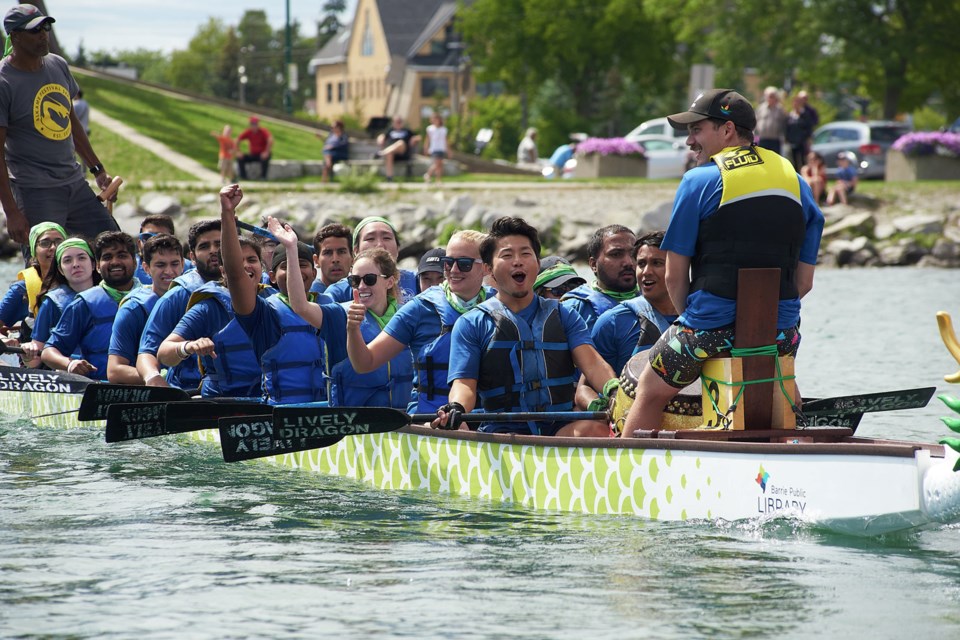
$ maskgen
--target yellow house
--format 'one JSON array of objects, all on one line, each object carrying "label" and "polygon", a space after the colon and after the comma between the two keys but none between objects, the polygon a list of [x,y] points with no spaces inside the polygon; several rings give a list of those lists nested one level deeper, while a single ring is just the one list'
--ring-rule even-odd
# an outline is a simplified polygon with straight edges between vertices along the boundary
[{"label": "yellow house", "polygon": [[311,59],[309,68],[316,78],[316,109],[318,118],[332,121],[348,113],[364,123],[375,117],[391,118],[396,115],[403,117],[411,129],[420,130],[437,106],[444,116],[450,113],[455,102],[463,106],[473,94],[474,86],[464,58],[460,39],[453,28],[457,2],[440,0],[358,0],[353,21],[347,25]]}]

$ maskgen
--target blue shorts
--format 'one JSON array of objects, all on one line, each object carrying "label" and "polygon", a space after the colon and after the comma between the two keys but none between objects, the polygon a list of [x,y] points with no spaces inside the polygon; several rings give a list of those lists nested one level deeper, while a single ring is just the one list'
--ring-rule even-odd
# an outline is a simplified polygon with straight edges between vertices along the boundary
[{"label": "blue shorts", "polygon": [[444,159],[446,156],[446,152],[442,151],[432,151],[431,153],[430,151],[430,156],[435,159]]},{"label": "blue shorts", "polygon": [[535,434],[528,423],[520,422],[505,423],[501,422],[493,423],[482,423],[476,431],[486,433],[511,433],[521,435],[533,435],[554,436],[563,427],[569,423],[560,421],[553,422],[544,422],[538,423],[539,430],[539,434]]}]

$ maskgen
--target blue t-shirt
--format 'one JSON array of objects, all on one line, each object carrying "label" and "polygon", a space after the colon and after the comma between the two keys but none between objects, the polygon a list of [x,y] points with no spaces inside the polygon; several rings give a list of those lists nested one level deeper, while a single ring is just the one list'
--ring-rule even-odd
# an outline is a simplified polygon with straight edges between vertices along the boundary
[{"label": "blue t-shirt", "polygon": [[318,277],[312,284],[309,292],[319,295],[324,294],[328,287]]},{"label": "blue t-shirt", "polygon": [[836,179],[845,181],[850,182],[854,180],[857,176],[857,171],[853,166],[849,165],[845,167],[838,168],[836,175]]},{"label": "blue t-shirt", "polygon": [[550,164],[562,168],[568,160],[572,159],[575,150],[572,144],[560,145],[555,151],[554,151],[549,160]]},{"label": "blue t-shirt", "polygon": [[[477,308],[462,316],[455,324],[452,332],[448,382],[461,379],[479,379],[480,361],[495,332],[494,320],[486,313]],[[593,345],[589,333],[583,319],[575,312],[558,304],[561,323],[566,335],[570,351],[584,344]],[[539,298],[534,295],[531,304],[516,314],[520,320],[530,323],[535,319],[538,309]]]},{"label": "blue t-shirt", "polygon": [[27,297],[26,282],[22,280],[17,280],[10,287],[0,302],[0,321],[7,327],[11,327],[18,322],[26,318],[29,313],[29,309]]},{"label": "blue t-shirt", "polygon": [[108,355],[114,355],[124,358],[131,365],[135,365],[141,338],[150,313],[160,298],[153,290],[151,285],[146,285],[143,289],[149,289],[149,293],[141,291],[136,292],[137,300],[128,300],[131,294],[126,297],[120,306],[114,321],[109,348]]},{"label": "blue t-shirt", "polygon": [[[263,298],[257,297],[253,311],[248,315],[235,315],[237,321],[249,337],[255,354],[259,360],[266,351],[275,345],[280,339],[280,320],[273,308],[268,305]],[[346,344],[346,311],[339,303],[325,303],[320,305],[323,312],[323,323],[318,335],[324,340],[328,370],[347,357]]]},{"label": "blue t-shirt", "polygon": [[[172,286],[155,304],[146,323],[139,345],[138,353],[147,353],[156,357],[160,345],[172,332],[184,314],[192,292],[184,286]],[[168,383],[175,387],[195,389],[199,386],[201,379],[196,359],[190,358],[171,368],[167,378]]]},{"label": "blue t-shirt", "polygon": [[[618,376],[630,358],[639,341],[641,328],[636,315],[632,310],[623,304],[619,304],[600,315],[593,327],[591,336],[596,349],[600,355],[611,367]],[[677,319],[677,315],[663,316],[669,323]],[[638,351],[649,350],[650,346],[641,347]]]},{"label": "blue t-shirt", "polygon": [[[51,299],[45,295],[38,309],[31,338],[45,344],[49,339],[52,331],[59,321],[63,310]],[[66,287],[69,294],[69,299],[67,305],[76,296],[76,292]]]},{"label": "blue t-shirt", "polygon": [[[720,170],[714,162],[695,168],[684,174],[676,194],[673,211],[661,248],[688,257],[694,257],[700,221],[717,212],[721,201],[723,186]],[[680,318],[680,322],[692,328],[707,330],[733,325],[736,313],[736,300],[720,297],[704,290],[689,293],[686,302],[686,308]],[[812,265],[816,264],[824,221],[823,216],[813,197],[810,187],[798,175],[801,203],[806,225],[806,235],[800,251],[800,261]],[[777,328],[783,329],[795,326],[800,321],[800,298],[779,300]]]},{"label": "blue t-shirt", "polygon": [[[137,255],[136,258],[136,264],[135,277],[143,284],[152,284],[153,282],[151,277],[143,268],[141,256]],[[195,264],[190,260],[184,257],[183,262],[183,273],[186,273],[195,269]]]},{"label": "blue t-shirt", "polygon": [[[341,280],[332,284],[323,291],[323,295],[328,296],[331,301],[336,302],[345,302],[352,301],[353,297],[353,290],[349,285],[345,277]],[[403,297],[403,301],[407,301],[416,296],[419,291],[416,275],[411,271],[404,269],[400,269],[400,286]],[[313,286],[310,292],[314,292]]]}]

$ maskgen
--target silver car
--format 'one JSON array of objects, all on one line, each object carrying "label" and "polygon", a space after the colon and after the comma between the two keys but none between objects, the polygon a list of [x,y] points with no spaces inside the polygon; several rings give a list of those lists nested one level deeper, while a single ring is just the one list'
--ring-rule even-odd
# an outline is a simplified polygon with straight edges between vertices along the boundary
[{"label": "silver car", "polygon": [[834,178],[837,170],[837,158],[839,153],[853,154],[853,164],[858,170],[860,177],[884,179],[886,153],[896,139],[910,131],[909,126],[901,122],[889,121],[836,121],[823,126],[814,131],[812,149],[824,157],[828,178]]}]

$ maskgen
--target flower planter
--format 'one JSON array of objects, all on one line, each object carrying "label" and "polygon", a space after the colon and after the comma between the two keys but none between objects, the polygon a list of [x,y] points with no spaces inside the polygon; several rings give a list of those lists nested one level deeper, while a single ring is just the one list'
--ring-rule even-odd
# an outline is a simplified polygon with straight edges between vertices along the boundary
[{"label": "flower planter", "polygon": [[577,164],[574,177],[581,178],[624,177],[645,178],[647,173],[647,163],[644,157],[637,155],[626,156],[618,155],[603,155],[596,153],[577,155]]},{"label": "flower planter", "polygon": [[885,181],[948,180],[960,180],[960,158],[935,154],[918,156],[909,156],[900,151],[890,149],[887,153],[886,160]]}]

